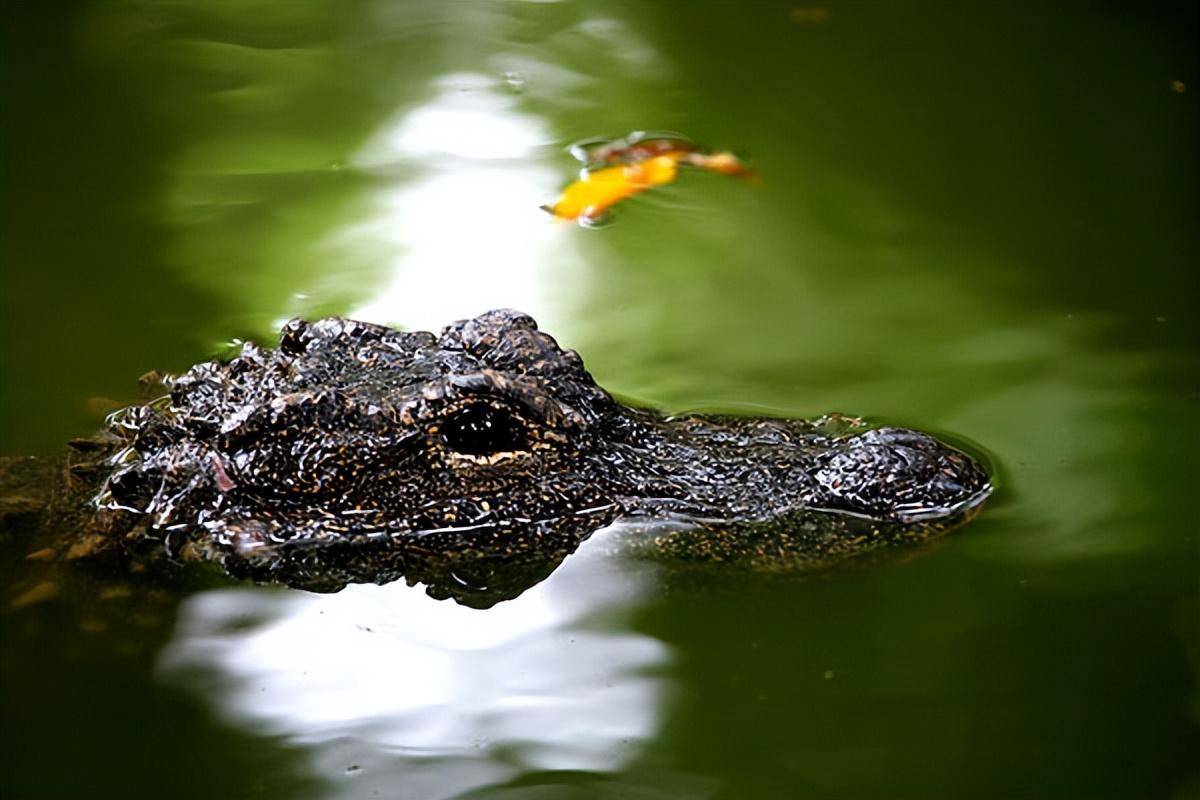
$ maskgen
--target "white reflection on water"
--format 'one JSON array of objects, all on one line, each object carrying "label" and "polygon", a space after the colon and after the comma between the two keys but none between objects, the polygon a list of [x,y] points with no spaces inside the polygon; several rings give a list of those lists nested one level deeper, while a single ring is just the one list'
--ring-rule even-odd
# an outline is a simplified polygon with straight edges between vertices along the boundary
[{"label": "white reflection on water", "polygon": [[[183,604],[175,635],[158,662],[162,678],[203,694],[229,723],[303,747],[335,796],[449,797],[532,770],[616,770],[629,763],[659,727],[664,684],[655,675],[669,659],[667,647],[620,622],[640,596],[640,581],[630,568],[585,545],[548,579],[519,597],[484,612],[428,598],[419,586],[353,586],[333,595],[242,589],[213,590],[193,596]],[[566,298],[586,298],[586,263],[574,246],[580,230],[552,219],[538,206],[552,201],[565,176],[538,160],[558,155],[558,144],[541,118],[518,109],[519,100],[498,77],[463,71],[436,79],[429,100],[399,113],[351,159],[350,167],[379,180],[365,221],[338,230],[330,245],[376,243],[384,248],[391,283],[347,315],[363,319],[433,330],[453,320],[505,305],[530,312],[548,330],[563,330],[572,319]],[[552,74],[559,83],[574,78],[560,69]],[[525,60],[520,67],[536,76],[536,62]]]},{"label": "white reflection on water", "polygon": [[337,235],[380,242],[389,251],[391,284],[350,313],[353,317],[433,331],[450,321],[500,307],[514,307],[533,314],[548,329],[566,321],[562,299],[568,291],[578,297],[585,266],[570,244],[576,231],[551,219],[539,206],[552,200],[564,177],[555,169],[535,163],[536,156],[558,152],[553,137],[539,117],[516,110],[517,98],[504,92],[497,78],[467,72],[440,77],[433,99],[403,113],[363,148],[353,161],[357,169],[385,174],[396,167],[419,170],[419,178],[398,181],[378,193],[376,215]]},{"label": "white reflection on water", "polygon": [[[419,586],[352,586],[332,596],[238,588],[203,592],[184,603],[173,640],[160,656],[159,671],[166,680],[201,692],[230,723],[307,747],[317,772],[332,781],[332,796],[367,796],[379,788],[388,797],[440,798],[505,779],[530,769],[616,770],[629,761],[659,726],[663,682],[647,673],[669,661],[666,645],[612,623],[638,599],[641,582],[607,553],[584,549],[544,582],[518,598],[483,612],[427,597]],[[586,623],[600,610],[604,626]]]}]

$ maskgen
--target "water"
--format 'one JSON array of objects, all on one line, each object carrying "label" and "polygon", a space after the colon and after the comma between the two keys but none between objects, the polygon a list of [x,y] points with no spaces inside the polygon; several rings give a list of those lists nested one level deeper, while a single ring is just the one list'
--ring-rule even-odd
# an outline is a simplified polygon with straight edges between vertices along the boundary
[{"label": "water", "polygon": [[[207,359],[236,337],[269,341],[281,319],[340,312],[421,329],[502,305],[522,308],[582,355],[602,386],[664,408],[812,415],[839,409],[977,442],[997,463],[1000,492],[979,520],[937,549],[913,559],[807,580],[690,571],[622,558],[599,534],[542,585],[485,613],[427,599],[417,586],[357,587],[333,596],[223,585],[182,589],[103,631],[78,623],[105,600],[60,601],[4,613],[2,777],[5,796],[220,797],[1195,797],[1200,655],[1200,565],[1194,492],[1198,435],[1196,10],[1181,4],[955,4],[619,3],[257,3],[20,5],[4,24],[5,284],[0,440],[5,454],[50,453],[134,396],[136,375]],[[697,172],[622,204],[599,231],[556,223],[539,210],[576,171],[567,143],[639,129],[673,130],[749,157],[764,179],[760,187]],[[24,553],[9,546],[3,578],[14,581]]]}]

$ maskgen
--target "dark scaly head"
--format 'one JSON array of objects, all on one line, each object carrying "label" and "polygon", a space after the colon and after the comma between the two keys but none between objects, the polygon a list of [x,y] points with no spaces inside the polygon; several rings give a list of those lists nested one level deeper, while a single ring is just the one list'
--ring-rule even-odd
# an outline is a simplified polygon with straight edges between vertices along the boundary
[{"label": "dark scaly head", "polygon": [[232,361],[202,363],[173,381],[169,397],[113,415],[109,429],[124,442],[97,502],[116,528],[189,560],[217,561],[234,574],[314,589],[335,589],[349,582],[426,581],[435,592],[462,598],[477,589],[494,598],[501,583],[518,590],[544,576],[590,533],[621,516],[749,523],[782,518],[799,511],[866,518],[900,526],[951,517],[982,502],[990,490],[986,475],[970,458],[917,431],[821,425],[802,421],[693,417],[675,419],[620,405],[594,383],[576,352],[561,348],[526,315],[503,309],[453,324],[437,336],[337,318],[287,324],[274,351],[247,344]]},{"label": "dark scaly head", "polygon": [[114,414],[109,429],[127,441],[99,498],[99,507],[122,527],[134,527],[184,559],[217,560],[233,573],[313,588],[335,588],[349,581],[386,581],[421,572],[432,561],[469,550],[494,555],[566,556],[582,537],[614,518],[618,508],[582,467],[592,449],[592,427],[617,407],[594,383],[575,352],[561,348],[526,315],[502,309],[448,326],[439,336],[335,318],[312,323],[296,320],[284,327],[278,349],[265,350],[248,343],[232,361],[201,363],[172,382],[169,398]]}]

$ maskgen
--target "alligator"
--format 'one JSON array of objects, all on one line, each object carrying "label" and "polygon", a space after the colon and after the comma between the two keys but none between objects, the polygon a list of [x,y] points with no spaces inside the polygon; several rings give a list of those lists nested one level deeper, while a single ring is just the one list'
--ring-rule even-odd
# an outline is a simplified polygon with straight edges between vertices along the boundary
[{"label": "alligator", "polygon": [[[198,364],[179,376],[157,377],[160,397],[112,413],[99,436],[74,441],[61,501],[32,505],[8,499],[9,516],[42,513],[41,527],[70,531],[71,540],[44,552],[68,559],[117,558],[216,563],[232,577],[332,592],[352,583],[423,582],[431,595],[483,607],[514,596],[545,577],[595,531],[619,522],[644,544],[683,560],[715,560],[814,568],[885,549],[925,542],[974,517],[993,489],[989,475],[977,460],[927,434],[836,415],[810,420],[689,414],[676,417],[622,403],[598,386],[575,351],[561,347],[525,313],[498,309],[450,325],[437,335],[341,318],[288,322],[273,350],[245,342],[236,358]],[[62,498],[76,498],[74,516],[64,513]]]}]

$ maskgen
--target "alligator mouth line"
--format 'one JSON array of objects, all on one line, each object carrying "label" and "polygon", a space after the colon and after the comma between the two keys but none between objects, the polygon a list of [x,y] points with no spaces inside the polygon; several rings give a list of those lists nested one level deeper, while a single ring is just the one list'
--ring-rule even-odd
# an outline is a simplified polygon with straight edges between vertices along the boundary
[{"label": "alligator mouth line", "polygon": [[[895,514],[896,520],[902,523],[917,523],[959,518],[964,516],[968,519],[972,518],[983,506],[994,492],[994,487],[989,483],[973,495],[954,504],[912,512],[906,511],[903,505],[895,506]],[[855,512],[843,512],[853,516]]]},{"label": "alligator mouth line", "polygon": [[517,528],[534,529],[589,519],[604,519],[607,512],[620,510],[618,503],[606,503],[577,510],[565,515],[532,518],[516,516],[503,519],[463,525],[401,529],[369,529],[340,532],[333,536],[318,536],[288,539],[258,538],[242,535],[245,531],[236,531],[227,537],[230,541],[228,548],[240,555],[250,556],[257,552],[300,552],[306,550],[318,551],[333,545],[341,547],[366,547],[380,543],[413,542],[437,536],[507,531]]}]

